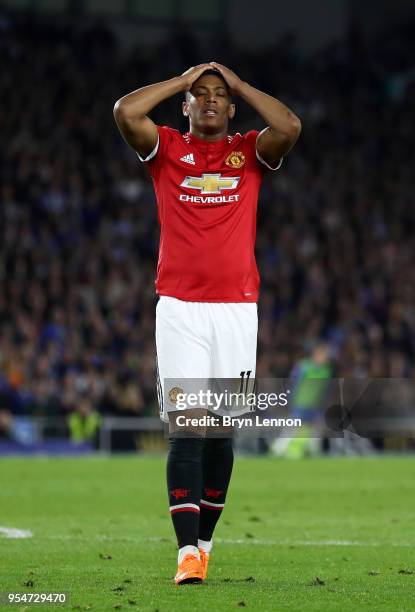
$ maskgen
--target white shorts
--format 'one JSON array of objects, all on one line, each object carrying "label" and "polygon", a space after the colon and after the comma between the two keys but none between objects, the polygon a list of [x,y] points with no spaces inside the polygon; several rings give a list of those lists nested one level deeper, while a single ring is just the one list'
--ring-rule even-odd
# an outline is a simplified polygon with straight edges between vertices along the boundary
[{"label": "white shorts", "polygon": [[[245,392],[253,392],[256,366],[258,319],[256,303],[221,303],[189,302],[166,296],[161,296],[156,306],[156,339],[158,378],[158,396],[160,407],[160,418],[168,423],[168,412],[177,410],[174,394],[183,391],[183,379],[188,383],[195,378],[199,389],[201,379],[210,388],[213,379],[238,379]],[[186,384],[187,392],[191,392],[191,384]]]}]

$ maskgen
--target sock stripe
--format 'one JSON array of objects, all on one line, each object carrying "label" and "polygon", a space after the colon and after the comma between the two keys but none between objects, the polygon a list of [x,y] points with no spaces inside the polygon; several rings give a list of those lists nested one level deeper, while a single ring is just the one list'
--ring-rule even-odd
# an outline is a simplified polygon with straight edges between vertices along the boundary
[{"label": "sock stripe", "polygon": [[220,510],[223,509],[225,504],[219,504],[207,501],[202,499],[200,503],[201,507],[206,507],[208,508]]},{"label": "sock stripe", "polygon": [[169,509],[171,513],[172,514],[173,514],[177,512],[183,512],[187,511],[199,513],[200,511],[200,507],[195,504],[187,503],[189,504],[180,504],[172,506],[171,505]]}]

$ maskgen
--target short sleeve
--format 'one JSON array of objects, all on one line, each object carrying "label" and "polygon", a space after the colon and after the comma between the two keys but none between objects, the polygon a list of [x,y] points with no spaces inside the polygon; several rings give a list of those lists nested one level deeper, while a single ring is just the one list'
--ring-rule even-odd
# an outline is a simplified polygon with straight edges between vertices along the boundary
[{"label": "short sleeve", "polygon": [[274,168],[266,162],[260,155],[257,149],[257,138],[261,132],[255,130],[251,130],[245,134],[244,138],[246,141],[248,146],[254,153],[255,158],[257,166],[264,172],[268,170],[277,171],[281,166],[283,161],[282,157]]},{"label": "short sleeve", "polygon": [[143,159],[137,151],[137,155],[140,161],[146,163],[151,176],[157,174],[161,164],[167,153],[172,137],[172,129],[167,126],[157,126],[158,136],[157,142],[155,147],[148,156]]}]

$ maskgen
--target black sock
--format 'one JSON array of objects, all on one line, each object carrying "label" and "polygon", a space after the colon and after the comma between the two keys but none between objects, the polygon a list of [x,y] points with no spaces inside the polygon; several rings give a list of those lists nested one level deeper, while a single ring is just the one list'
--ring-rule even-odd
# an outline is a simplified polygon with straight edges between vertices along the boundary
[{"label": "black sock", "polygon": [[231,476],[233,464],[233,455],[232,440],[228,438],[213,438],[206,439],[203,454],[203,487],[200,505],[199,534],[199,539],[206,541],[210,541],[214,530],[222,512]]},{"label": "black sock", "polygon": [[199,531],[199,520],[202,483],[202,466],[204,439],[200,438],[185,438],[171,437],[169,441],[169,451],[167,463],[167,481],[171,516],[177,539],[179,548],[188,545],[197,546]]}]

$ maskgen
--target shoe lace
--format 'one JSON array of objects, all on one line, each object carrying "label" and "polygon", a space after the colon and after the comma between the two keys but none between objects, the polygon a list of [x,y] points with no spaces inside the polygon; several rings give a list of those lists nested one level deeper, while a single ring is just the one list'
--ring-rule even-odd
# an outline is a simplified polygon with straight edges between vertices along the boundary
[{"label": "shoe lace", "polygon": [[197,558],[196,555],[188,554],[183,559],[181,565],[180,563],[181,567],[182,570],[186,570]]}]

